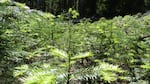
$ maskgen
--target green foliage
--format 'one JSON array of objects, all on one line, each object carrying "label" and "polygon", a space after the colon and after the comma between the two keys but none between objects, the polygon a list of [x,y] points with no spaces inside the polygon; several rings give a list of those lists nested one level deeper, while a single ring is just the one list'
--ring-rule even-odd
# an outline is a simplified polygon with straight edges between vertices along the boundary
[{"label": "green foliage", "polygon": [[74,60],[81,59],[93,56],[94,55],[90,52],[85,52],[87,53],[82,53],[71,58],[71,60]]},{"label": "green foliage", "polygon": [[150,57],[150,37],[149,33],[150,31],[149,27],[150,23],[150,15],[142,16],[137,15],[133,16],[127,15],[123,17],[119,16],[108,20],[104,18],[100,18],[100,20],[92,23],[86,19],[81,20],[79,24],[73,24],[72,21],[77,18],[78,14],[75,10],[69,9],[68,13],[66,13],[70,16],[61,15],[55,16],[49,13],[45,13],[40,11],[28,9],[25,5],[7,0],[0,1],[0,29],[0,50],[1,54],[0,63],[0,83],[5,84],[15,83],[16,84],[22,83],[27,84],[66,84],[69,80],[70,84],[79,83],[89,83],[96,84],[100,82],[111,83],[117,82],[124,83],[139,83],[143,82],[148,84],[150,75],[149,76],[150,67],[149,69]]},{"label": "green foliage", "polygon": [[29,77],[24,81],[27,81],[23,84],[56,84],[55,80],[55,76],[50,73],[41,72],[37,70],[38,71],[33,73],[36,73],[29,76],[31,77]]},{"label": "green foliage", "polygon": [[93,81],[94,81],[100,78],[101,79],[110,83],[113,81],[117,80],[119,76],[118,77],[117,73],[124,73],[124,70],[123,70],[117,66],[107,63],[98,61],[99,65],[98,63],[98,66],[93,67],[89,68],[84,68],[77,70],[74,74],[73,72],[72,80],[84,80],[88,81],[89,79]]},{"label": "green foliage", "polygon": [[77,18],[79,15],[79,14],[75,9],[74,11],[71,7],[68,11],[68,13],[70,13],[73,19]]}]

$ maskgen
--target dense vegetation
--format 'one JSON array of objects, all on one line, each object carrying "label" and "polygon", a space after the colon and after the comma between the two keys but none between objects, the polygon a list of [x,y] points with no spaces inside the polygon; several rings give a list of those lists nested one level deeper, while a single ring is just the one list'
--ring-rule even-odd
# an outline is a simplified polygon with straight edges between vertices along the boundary
[{"label": "dense vegetation", "polygon": [[23,4],[9,0],[1,0],[0,3],[0,84],[149,84],[150,82],[150,31],[150,14],[146,13],[145,15],[139,14],[131,16],[127,15],[123,17],[121,16],[114,17],[113,19],[107,19],[103,17],[98,20],[99,21],[92,22],[88,19],[81,19],[79,23],[73,23],[79,15],[77,11],[70,8],[67,13],[65,13],[56,16],[50,13],[44,12],[39,11],[31,9]]}]

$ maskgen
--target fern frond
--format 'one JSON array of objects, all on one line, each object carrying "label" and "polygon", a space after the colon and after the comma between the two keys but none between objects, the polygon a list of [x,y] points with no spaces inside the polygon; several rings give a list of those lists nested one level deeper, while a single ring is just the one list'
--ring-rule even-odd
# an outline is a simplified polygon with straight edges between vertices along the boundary
[{"label": "fern frond", "polygon": [[99,76],[97,74],[93,73],[93,68],[92,67],[90,68],[84,68],[77,70],[74,72],[72,74],[71,80],[88,80],[90,78],[91,79],[95,79]]},{"label": "fern frond", "polygon": [[52,49],[51,52],[52,55],[57,56],[64,59],[68,58],[68,54],[64,51],[59,49]]},{"label": "fern frond", "polygon": [[75,60],[85,58],[93,56],[93,53],[91,52],[87,52],[85,53],[80,53],[80,54],[75,56],[71,58],[71,60]]},{"label": "fern frond", "polygon": [[88,79],[92,80],[96,80],[95,79],[99,80],[103,80],[109,82],[111,82],[117,80],[119,77],[117,73],[122,73],[125,71],[118,67],[118,66],[103,62],[97,66],[94,67],[93,65],[93,67],[80,69],[73,73],[72,74],[72,78],[70,79],[75,80],[90,80]]},{"label": "fern frond", "polygon": [[31,74],[33,75],[31,76],[26,79],[25,80],[24,84],[55,84],[56,80],[55,82],[55,76],[53,74],[46,72],[36,72],[35,74]]}]

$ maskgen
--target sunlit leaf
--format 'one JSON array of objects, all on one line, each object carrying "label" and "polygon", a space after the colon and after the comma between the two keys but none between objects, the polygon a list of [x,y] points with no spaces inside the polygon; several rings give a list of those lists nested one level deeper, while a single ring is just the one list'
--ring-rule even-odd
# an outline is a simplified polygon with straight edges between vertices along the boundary
[{"label": "sunlit leaf", "polygon": [[82,53],[71,58],[71,60],[76,60],[89,57],[93,56],[94,55],[90,52],[85,52],[87,53]]}]

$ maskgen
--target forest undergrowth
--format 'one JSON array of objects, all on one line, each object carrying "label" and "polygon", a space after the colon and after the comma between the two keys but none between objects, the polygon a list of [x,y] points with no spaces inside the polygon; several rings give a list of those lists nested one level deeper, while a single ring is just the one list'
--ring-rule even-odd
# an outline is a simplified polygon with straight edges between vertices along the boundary
[{"label": "forest undergrowth", "polygon": [[97,21],[93,22],[89,19],[82,19],[77,23],[72,23],[77,19],[79,15],[77,11],[70,8],[67,13],[55,16],[50,13],[32,9],[23,4],[9,0],[1,0],[0,3],[0,84],[149,84],[150,82],[150,18],[150,14],[145,15],[139,14],[131,16],[132,15],[121,16],[117,16],[111,19],[107,19],[102,17]]}]

